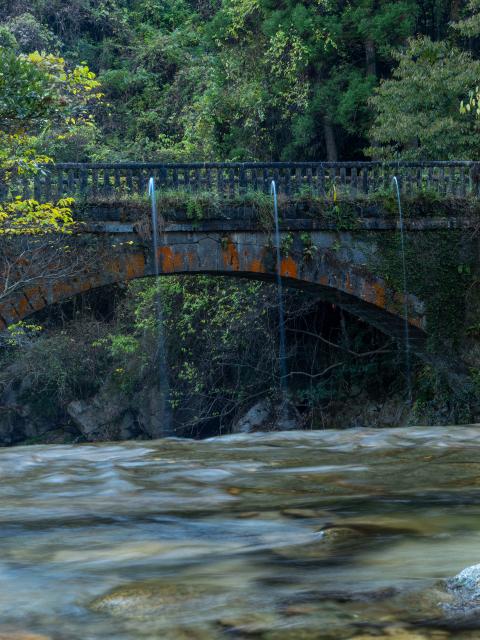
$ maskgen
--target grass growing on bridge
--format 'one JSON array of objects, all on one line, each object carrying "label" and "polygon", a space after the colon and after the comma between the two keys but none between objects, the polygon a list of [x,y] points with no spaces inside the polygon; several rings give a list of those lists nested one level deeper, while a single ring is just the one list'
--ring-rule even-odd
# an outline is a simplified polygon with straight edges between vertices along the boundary
[{"label": "grass growing on bridge", "polygon": [[[166,221],[183,221],[200,222],[210,220],[226,220],[245,219],[257,221],[261,228],[271,229],[273,225],[273,209],[271,196],[261,191],[250,191],[240,196],[228,198],[213,190],[197,192],[169,190],[158,192],[158,211]],[[377,217],[394,218],[398,216],[397,202],[393,192],[383,190],[353,198],[348,194],[338,189],[336,196],[321,196],[307,191],[289,196],[279,194],[279,208],[281,218],[319,220],[335,226],[340,230],[354,230],[358,219]],[[480,218],[480,200],[472,197],[442,196],[432,191],[424,191],[411,195],[402,196],[405,218],[458,217]],[[150,204],[147,195],[143,197],[125,192],[101,196],[77,202],[77,219],[100,217],[102,212],[110,211],[110,217],[134,219],[143,214],[149,214]]]}]

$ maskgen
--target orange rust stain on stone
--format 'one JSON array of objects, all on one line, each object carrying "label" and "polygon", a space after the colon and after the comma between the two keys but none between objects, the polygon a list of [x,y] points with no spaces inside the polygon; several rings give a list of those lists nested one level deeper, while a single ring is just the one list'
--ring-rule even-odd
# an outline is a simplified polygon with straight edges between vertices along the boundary
[{"label": "orange rust stain on stone", "polygon": [[378,307],[385,308],[386,306],[386,294],[384,286],[378,283],[373,284],[374,296],[374,302]]},{"label": "orange rust stain on stone", "polygon": [[195,257],[196,257],[194,252],[190,250],[190,252],[189,250],[186,257],[187,259],[188,265],[190,269],[193,269],[195,262]]},{"label": "orange rust stain on stone", "polygon": [[321,285],[328,286],[328,276],[324,275],[319,278],[319,282]]},{"label": "orange rust stain on stone", "polygon": [[16,305],[17,313],[18,311],[19,316],[23,318],[27,315],[30,310],[30,306],[26,298],[24,297],[20,299]]},{"label": "orange rust stain on stone", "polygon": [[346,274],[345,283],[345,291],[349,292],[350,294],[353,290],[353,287],[351,282],[350,273],[347,272]]},{"label": "orange rust stain on stone", "polygon": [[161,268],[162,272],[166,273],[170,273],[182,270],[183,266],[183,255],[180,253],[175,253],[169,246],[159,248],[158,255],[161,259]]},{"label": "orange rust stain on stone", "polygon": [[142,254],[132,254],[134,255],[129,255],[126,261],[126,276],[128,280],[144,275],[145,267],[145,263],[144,258]]},{"label": "orange rust stain on stone", "polygon": [[40,289],[37,287],[28,287],[24,289],[24,294],[26,298],[27,298],[32,309],[38,310],[44,307],[44,302],[41,293]]},{"label": "orange rust stain on stone", "polygon": [[[17,310],[12,303],[8,303],[8,305],[4,306],[3,307],[8,315],[9,316],[15,320],[21,320],[21,318],[18,313]],[[7,321],[11,319],[7,317]]]},{"label": "orange rust stain on stone", "polygon": [[63,299],[67,298],[77,293],[76,288],[71,285],[64,282],[57,283],[52,287],[53,301],[59,301]]},{"label": "orange rust stain on stone", "polygon": [[165,246],[158,249],[157,259],[161,258],[161,270],[165,273],[169,273],[173,272],[175,267],[174,256],[172,249],[167,246]]},{"label": "orange rust stain on stone", "polygon": [[249,268],[250,271],[254,273],[264,273],[265,269],[261,261],[257,259],[253,259],[250,263]]},{"label": "orange rust stain on stone", "polygon": [[223,260],[225,268],[231,268],[235,271],[239,271],[239,258],[237,249],[234,244],[230,241],[228,241],[226,249],[223,250]]},{"label": "orange rust stain on stone", "polygon": [[297,278],[298,272],[297,265],[291,257],[287,257],[281,261],[280,270],[281,275],[287,277]]},{"label": "orange rust stain on stone", "polygon": [[118,258],[114,258],[107,261],[106,265],[108,272],[116,274],[121,274],[122,272],[122,265],[123,267],[122,261]]},{"label": "orange rust stain on stone", "polygon": [[183,266],[184,258],[182,253],[175,253],[174,251],[173,259],[174,265],[174,269],[177,270],[182,270]]}]

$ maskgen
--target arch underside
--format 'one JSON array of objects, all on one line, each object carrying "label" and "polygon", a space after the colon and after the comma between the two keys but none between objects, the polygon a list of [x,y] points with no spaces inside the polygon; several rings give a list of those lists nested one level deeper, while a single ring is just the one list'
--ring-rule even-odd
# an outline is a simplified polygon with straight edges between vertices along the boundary
[{"label": "arch underside", "polygon": [[[310,292],[326,302],[337,305],[386,334],[402,340],[405,334],[405,323],[401,313],[403,297],[391,291],[381,279],[351,265],[332,264],[323,257],[320,264],[307,266],[296,264],[292,258],[282,259],[281,270],[284,285]],[[33,286],[23,288],[0,302],[0,329],[24,319],[52,304],[59,303],[87,291],[135,279],[154,276],[155,270],[151,260],[146,259],[144,252],[131,253],[119,256],[104,255],[94,271],[83,272],[70,278],[47,284],[41,282]],[[191,259],[191,250],[188,254],[175,253],[163,247],[159,256],[160,275],[205,275],[247,278],[271,282],[275,281],[276,273],[265,261],[254,259],[245,265],[238,260],[232,260],[232,247],[223,248],[220,256],[214,256],[200,265]],[[413,348],[421,352],[426,336],[423,316],[413,315],[409,318],[410,336]]]}]

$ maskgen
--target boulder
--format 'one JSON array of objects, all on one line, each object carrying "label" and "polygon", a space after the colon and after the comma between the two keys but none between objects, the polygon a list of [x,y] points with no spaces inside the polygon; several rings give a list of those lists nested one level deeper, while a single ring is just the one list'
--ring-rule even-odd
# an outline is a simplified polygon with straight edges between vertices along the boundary
[{"label": "boulder", "polygon": [[289,402],[274,405],[269,398],[264,398],[255,403],[247,412],[234,422],[232,429],[232,433],[250,433],[256,431],[282,431],[299,429],[301,426],[301,417],[295,406]]},{"label": "boulder", "polygon": [[249,433],[253,431],[257,431],[268,426],[268,424],[272,416],[272,406],[270,400],[265,398],[258,401],[242,416],[232,425],[232,433]]},{"label": "boulder", "polygon": [[138,433],[134,414],[130,409],[127,400],[118,393],[104,389],[95,396],[87,400],[76,400],[69,403],[67,407],[67,413],[84,437],[89,441],[116,440],[126,440],[136,437]]}]

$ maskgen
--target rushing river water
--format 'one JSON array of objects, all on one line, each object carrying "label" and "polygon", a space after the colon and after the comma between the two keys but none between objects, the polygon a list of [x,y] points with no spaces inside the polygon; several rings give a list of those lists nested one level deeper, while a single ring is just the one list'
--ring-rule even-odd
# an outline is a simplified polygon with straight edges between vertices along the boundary
[{"label": "rushing river water", "polygon": [[90,445],[24,447],[0,450],[0,638],[109,639],[215,640],[226,639],[296,640],[366,638],[412,639],[479,638],[480,632],[446,631],[442,624],[430,625],[429,594],[437,581],[480,561],[480,429],[458,427],[380,431],[298,432],[222,437],[200,442],[181,440]]}]

